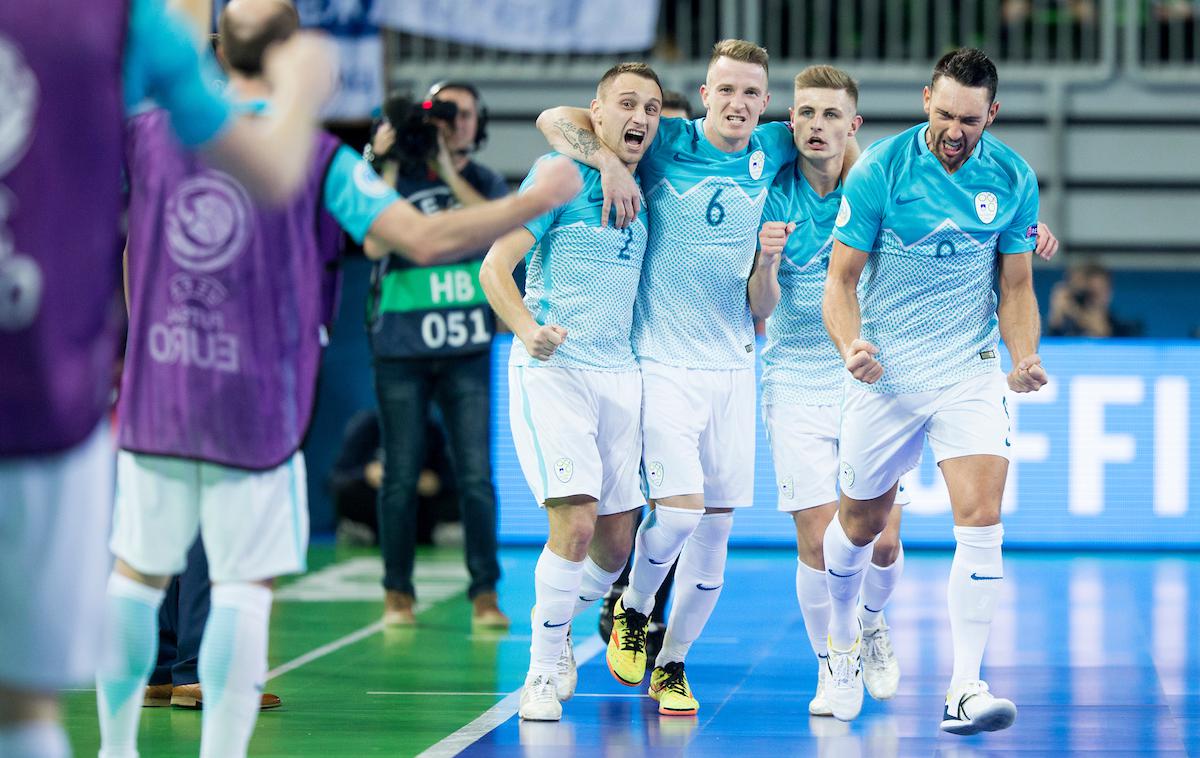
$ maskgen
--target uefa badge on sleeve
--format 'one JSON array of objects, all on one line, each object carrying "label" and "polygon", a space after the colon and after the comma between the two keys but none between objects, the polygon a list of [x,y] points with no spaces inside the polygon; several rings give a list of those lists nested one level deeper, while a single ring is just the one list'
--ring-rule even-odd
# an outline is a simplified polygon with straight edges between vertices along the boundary
[{"label": "uefa badge on sleeve", "polygon": [[764,169],[765,161],[765,153],[761,150],[756,150],[751,155],[749,159],[749,174],[753,180],[757,180],[761,178]]},{"label": "uefa badge on sleeve", "polygon": [[835,223],[837,227],[843,227],[850,221],[852,213],[851,211],[851,207],[847,198],[843,195]]},{"label": "uefa badge on sleeve", "polygon": [[985,191],[977,194],[974,199],[974,207],[978,217],[984,224],[991,224],[997,215],[998,209],[998,202],[997,197],[994,193]]}]

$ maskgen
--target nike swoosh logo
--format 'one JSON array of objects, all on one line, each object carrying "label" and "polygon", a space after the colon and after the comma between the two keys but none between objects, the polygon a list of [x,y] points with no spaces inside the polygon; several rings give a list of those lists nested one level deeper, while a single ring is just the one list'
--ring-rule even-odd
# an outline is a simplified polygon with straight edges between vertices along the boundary
[{"label": "nike swoosh logo", "polygon": [[901,198],[896,198],[896,205],[906,205],[913,202],[924,199],[924,196],[913,196],[915,197]]},{"label": "nike swoosh logo", "polygon": [[570,623],[570,618],[568,620],[558,624],[552,624],[548,621],[544,621],[543,626],[547,628],[556,628],[564,626]]},{"label": "nike swoosh logo", "polygon": [[856,575],[861,572],[861,570],[854,572],[845,575],[839,574],[831,569],[828,569],[828,573],[836,577],[843,578],[848,578]]},{"label": "nike swoosh logo", "polygon": [[656,561],[653,559],[647,558],[650,564],[655,565],[664,565],[670,562],[670,559],[662,561]]},{"label": "nike swoosh logo", "polygon": [[697,589],[704,591],[713,591],[718,589],[723,585],[710,586],[706,586],[700,582],[696,584]]},{"label": "nike swoosh logo", "polygon": [[583,602],[592,602],[596,601],[600,599],[600,597],[594,598],[587,598],[583,596],[578,596],[578,599]]},{"label": "nike swoosh logo", "polygon": [[970,576],[970,578],[977,581],[986,580],[1000,580],[1004,578],[1003,576],[980,576],[973,572]]},{"label": "nike swoosh logo", "polygon": [[590,194],[587,199],[589,203],[602,203],[604,197],[602,192],[598,193],[594,193]]}]

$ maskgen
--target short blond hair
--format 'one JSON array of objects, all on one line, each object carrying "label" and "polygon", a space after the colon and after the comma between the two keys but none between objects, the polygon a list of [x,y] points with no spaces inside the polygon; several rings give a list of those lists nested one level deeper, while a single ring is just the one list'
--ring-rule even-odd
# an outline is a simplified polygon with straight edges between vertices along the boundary
[{"label": "short blond hair", "polygon": [[854,78],[844,71],[835,67],[827,65],[814,65],[806,68],[796,75],[794,82],[794,89],[808,88],[838,90],[845,90],[856,107],[858,103],[858,86]]},{"label": "short blond hair", "polygon": [[750,41],[738,39],[726,39],[717,42],[713,47],[709,63],[709,69],[719,59],[723,57],[737,61],[750,63],[758,65],[764,69],[764,73],[768,72],[768,66],[769,56],[766,49]]}]

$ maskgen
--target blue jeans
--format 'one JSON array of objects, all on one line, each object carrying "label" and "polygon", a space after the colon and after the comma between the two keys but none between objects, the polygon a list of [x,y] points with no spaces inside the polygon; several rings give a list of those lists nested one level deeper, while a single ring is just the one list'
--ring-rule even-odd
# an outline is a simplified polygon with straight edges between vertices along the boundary
[{"label": "blue jeans", "polygon": [[501,575],[497,555],[497,514],[491,467],[490,351],[478,355],[440,359],[374,359],[375,387],[380,411],[384,472],[379,502],[379,538],[385,569],[384,588],[415,595],[413,577],[416,537],[417,498],[416,487],[425,453],[425,423],[431,402],[436,402],[442,417],[458,489],[464,534],[466,565],[470,576],[469,597],[494,590]]},{"label": "blue jeans", "polygon": [[151,685],[172,684],[176,686],[199,683],[197,664],[201,640],[209,612],[211,587],[206,556],[201,540],[198,536],[187,554],[187,566],[184,572],[172,579],[159,612],[159,641],[157,662],[149,681]]}]

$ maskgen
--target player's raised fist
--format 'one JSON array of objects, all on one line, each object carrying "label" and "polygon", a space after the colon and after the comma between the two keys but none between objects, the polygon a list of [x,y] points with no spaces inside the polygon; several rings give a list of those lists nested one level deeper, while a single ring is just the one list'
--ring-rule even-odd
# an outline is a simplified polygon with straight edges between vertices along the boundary
[{"label": "player's raised fist", "polygon": [[1007,377],[1008,386],[1013,392],[1022,393],[1037,391],[1048,382],[1048,376],[1037,354],[1031,354],[1020,361],[1009,373]]},{"label": "player's raised fist", "polygon": [[1037,238],[1035,251],[1035,255],[1047,261],[1051,260],[1057,252],[1059,248],[1059,242],[1050,229],[1044,222],[1038,222],[1037,229]]},{"label": "player's raised fist", "polygon": [[774,221],[764,222],[759,234],[760,254],[760,265],[769,265],[777,261],[786,245],[789,236],[795,229],[796,224]]},{"label": "player's raised fist", "polygon": [[534,179],[533,185],[527,190],[527,194],[532,194],[544,207],[547,212],[566,203],[579,194],[582,184],[580,173],[572,160],[562,156],[558,156],[543,161],[539,164]]},{"label": "player's raised fist", "polygon": [[871,343],[860,338],[852,341],[845,352],[845,366],[854,378],[865,383],[875,383],[883,374],[883,366],[875,357],[880,350]]},{"label": "player's raised fist", "polygon": [[555,351],[567,338],[567,330],[561,326],[553,325],[541,325],[527,334],[521,336],[521,340],[527,351],[531,356],[539,360],[548,361]]}]

